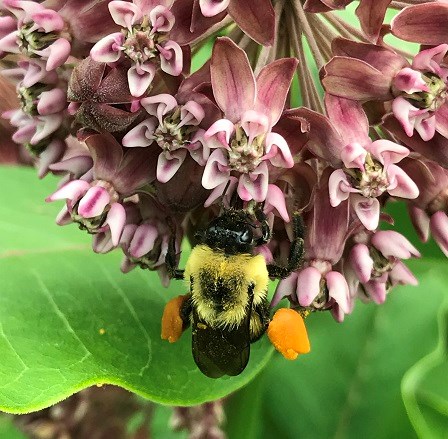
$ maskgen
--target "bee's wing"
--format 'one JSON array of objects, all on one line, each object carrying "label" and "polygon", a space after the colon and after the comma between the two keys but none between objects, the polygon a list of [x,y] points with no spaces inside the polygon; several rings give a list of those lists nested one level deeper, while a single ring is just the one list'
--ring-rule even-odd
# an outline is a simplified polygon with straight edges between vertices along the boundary
[{"label": "bee's wing", "polygon": [[224,375],[228,375],[232,376],[239,375],[245,368],[249,360],[250,350],[250,334],[249,330],[250,312],[247,313],[244,319],[239,326],[232,328],[212,328],[200,319],[195,310],[193,316],[192,339],[192,351],[194,359],[199,369],[207,376],[211,378],[218,378]]}]

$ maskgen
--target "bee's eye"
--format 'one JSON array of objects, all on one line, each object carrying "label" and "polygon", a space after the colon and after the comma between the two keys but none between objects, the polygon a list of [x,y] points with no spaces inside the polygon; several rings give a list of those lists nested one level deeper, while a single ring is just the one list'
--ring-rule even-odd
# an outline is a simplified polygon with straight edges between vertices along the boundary
[{"label": "bee's eye", "polygon": [[251,241],[252,239],[251,232],[250,234],[249,230],[245,230],[244,232],[239,235],[239,238],[240,242],[245,243],[247,243]]}]

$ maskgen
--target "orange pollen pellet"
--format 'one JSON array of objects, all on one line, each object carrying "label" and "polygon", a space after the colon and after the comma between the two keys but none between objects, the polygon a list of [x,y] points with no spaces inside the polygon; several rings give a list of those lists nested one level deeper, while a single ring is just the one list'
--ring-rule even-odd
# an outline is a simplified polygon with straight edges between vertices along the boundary
[{"label": "orange pollen pellet", "polygon": [[310,345],[304,321],[301,315],[292,309],[282,308],[277,311],[269,325],[267,332],[269,339],[276,349],[286,358],[290,360],[293,360],[297,358],[299,354],[304,354],[310,352]]},{"label": "orange pollen pellet", "polygon": [[182,319],[180,315],[180,309],[187,295],[180,295],[170,300],[165,306],[162,318],[161,325],[161,339],[167,340],[171,343],[175,342],[181,337],[183,330],[183,323]]}]

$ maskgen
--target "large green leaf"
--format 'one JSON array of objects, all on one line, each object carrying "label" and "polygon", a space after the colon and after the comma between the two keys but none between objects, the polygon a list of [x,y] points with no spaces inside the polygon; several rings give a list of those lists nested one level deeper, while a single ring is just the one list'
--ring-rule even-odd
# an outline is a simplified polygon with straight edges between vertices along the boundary
[{"label": "large green leaf", "polygon": [[54,180],[38,182],[32,170],[14,169],[0,169],[0,185],[12,189],[3,193],[0,215],[4,229],[0,251],[0,401],[0,409],[11,413],[21,413],[37,410],[57,402],[82,388],[99,383],[117,384],[154,401],[174,405],[190,405],[222,397],[249,382],[268,361],[272,352],[267,337],[253,345],[250,364],[240,376],[213,380],[202,375],[193,362],[191,351],[191,337],[188,331],[179,342],[172,345],[160,339],[160,321],[164,305],[171,296],[185,293],[187,286],[173,281],[169,289],[162,288],[156,274],[137,270],[124,276],[119,270],[120,252],[96,256],[88,246],[84,234],[71,225],[60,229],[53,224],[53,216],[60,207],[46,206],[42,200],[53,190]]},{"label": "large green leaf", "polygon": [[415,364],[406,374],[403,380],[402,387],[403,398],[411,421],[420,438],[448,438],[448,315],[448,303],[446,303],[439,316],[440,339],[436,350]]},{"label": "large green leaf", "polygon": [[[383,439],[396,438],[416,438],[415,433],[409,420],[401,396],[400,385],[403,375],[417,361],[434,349],[438,338],[437,315],[441,305],[448,297],[448,262],[438,260],[414,261],[411,266],[420,281],[419,287],[399,287],[390,294],[385,305],[358,304],[353,314],[342,324],[335,323],[329,315],[311,315],[307,321],[312,350],[294,362],[289,362],[277,355],[260,376],[231,400],[228,415],[230,439],[242,437],[245,422],[252,424],[239,402],[252,398],[252,407],[262,400],[259,410],[253,415],[259,424],[257,432],[246,437],[255,439],[273,437],[311,439],[344,438]],[[424,389],[434,395],[433,401],[438,401],[441,412],[431,411],[433,416],[447,414],[448,378],[448,369],[445,356],[444,369],[431,369],[432,387],[429,386],[429,373],[418,388],[419,393]],[[434,437],[447,437],[447,430],[440,430],[440,423],[431,422]],[[261,387],[255,398],[245,390],[257,387],[257,381]]]}]

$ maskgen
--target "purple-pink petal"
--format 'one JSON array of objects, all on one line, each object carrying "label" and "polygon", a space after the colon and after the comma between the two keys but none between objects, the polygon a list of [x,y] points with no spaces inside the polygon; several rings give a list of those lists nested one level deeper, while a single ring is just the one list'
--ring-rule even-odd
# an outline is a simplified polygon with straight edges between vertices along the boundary
[{"label": "purple-pink petal", "polygon": [[107,215],[105,222],[109,227],[112,239],[114,246],[118,246],[122,232],[125,224],[126,218],[126,213],[124,207],[119,203],[117,202],[112,204]]},{"label": "purple-pink petal", "polygon": [[369,281],[371,277],[373,266],[373,261],[370,255],[369,248],[364,244],[355,244],[353,248],[351,249],[349,258],[351,266],[355,273],[358,279],[363,283],[365,283]]},{"label": "purple-pink petal", "polygon": [[325,275],[329,296],[335,300],[338,304],[344,313],[348,313],[351,311],[350,306],[350,299],[349,290],[347,282],[345,278],[341,273],[335,271],[331,271]]},{"label": "purple-pink petal", "polygon": [[321,274],[317,268],[309,266],[305,268],[298,273],[297,280],[296,292],[298,301],[301,306],[310,306],[314,299],[319,295],[320,291]]},{"label": "purple-pink petal", "polygon": [[132,257],[136,258],[140,258],[151,251],[158,236],[158,232],[157,228],[153,225],[149,224],[142,224],[136,228],[129,246],[129,253]]},{"label": "purple-pink petal", "polygon": [[107,190],[102,187],[94,186],[90,187],[86,194],[81,199],[78,206],[78,212],[82,217],[87,218],[92,218],[96,217],[100,215],[104,212],[105,207],[109,204],[110,200],[110,196]]},{"label": "purple-pink petal", "polygon": [[359,194],[351,194],[350,199],[350,203],[359,219],[366,229],[370,230],[374,230],[378,227],[380,215],[380,206],[379,201],[375,198],[366,198]]},{"label": "purple-pink petal", "polygon": [[374,234],[371,239],[372,244],[386,257],[392,256],[401,259],[408,259],[412,257],[420,257],[420,253],[404,236],[397,232],[392,230],[388,230],[386,231],[379,231]]}]

